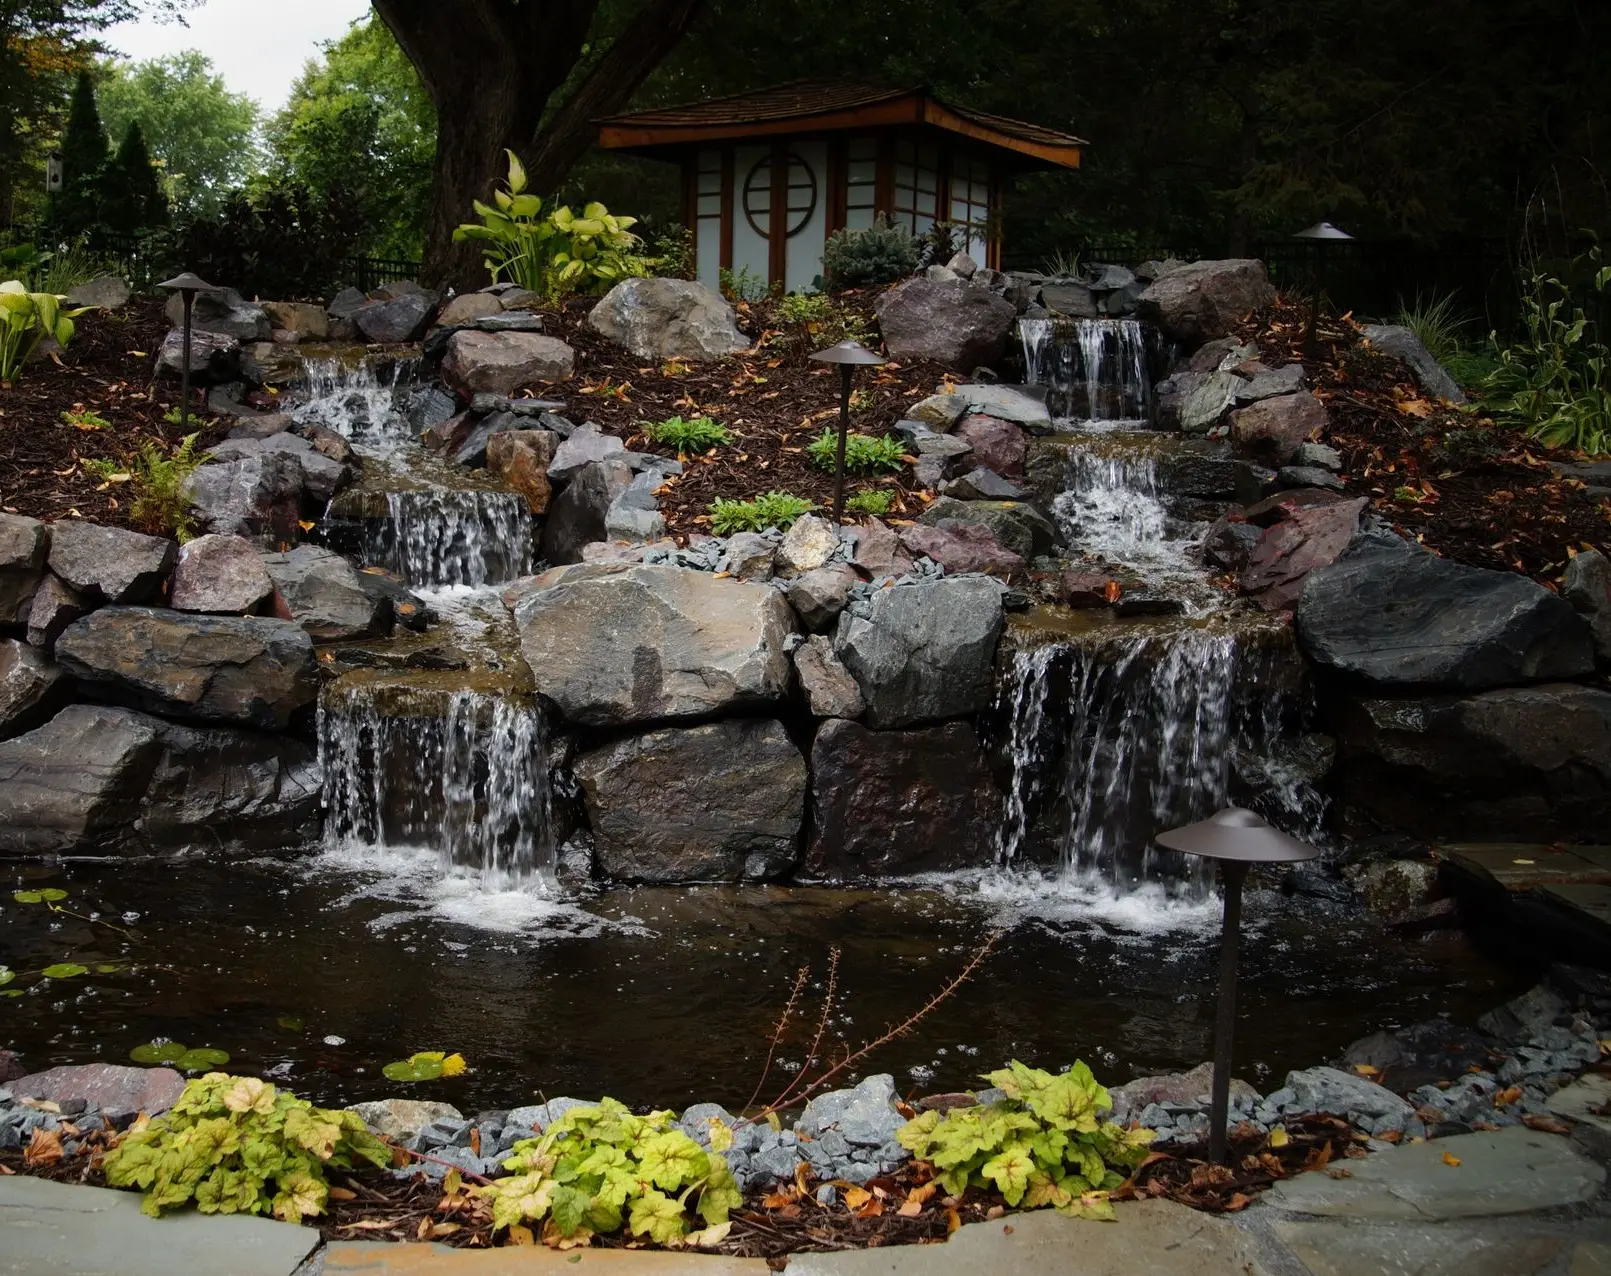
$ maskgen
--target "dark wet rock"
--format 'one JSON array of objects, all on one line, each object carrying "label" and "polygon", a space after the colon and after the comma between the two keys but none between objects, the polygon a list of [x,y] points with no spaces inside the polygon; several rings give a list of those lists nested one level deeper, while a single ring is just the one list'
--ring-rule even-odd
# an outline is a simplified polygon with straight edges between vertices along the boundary
[{"label": "dark wet rock", "polygon": [[530,424],[529,419],[507,412],[496,412],[475,420],[467,420],[461,429],[456,431],[447,449],[454,463],[469,468],[486,467],[488,450],[493,438],[502,433],[523,429]]},{"label": "dark wet rock", "polygon": [[1202,261],[1179,267],[1151,283],[1135,303],[1138,316],[1158,326],[1167,336],[1193,346],[1227,336],[1243,314],[1274,302],[1275,294],[1262,261],[1242,259]]},{"label": "dark wet rock", "polygon": [[[266,341],[271,338],[273,325],[267,312],[259,305],[246,301],[240,293],[231,288],[220,288],[212,291],[196,293],[192,307],[192,331],[227,335],[241,341]],[[182,328],[184,313],[183,298],[176,292],[168,300],[164,309],[165,317],[176,330]]]},{"label": "dark wet rock", "polygon": [[68,625],[92,609],[94,604],[51,573],[47,572],[33,597],[27,616],[27,640],[33,646],[47,650],[53,649],[56,640]]},{"label": "dark wet rock", "polygon": [[487,393],[508,396],[518,389],[538,383],[564,381],[573,374],[575,363],[574,351],[560,339],[532,333],[459,331],[451,337],[443,363],[443,376],[467,394]]},{"label": "dark wet rock", "polygon": [[208,534],[181,545],[170,588],[169,606],[181,611],[242,615],[255,613],[272,594],[274,586],[255,548],[243,537],[225,534]]},{"label": "dark wet rock", "polygon": [[1340,758],[1336,778],[1342,802],[1385,826],[1431,840],[1604,840],[1604,812],[1611,808],[1611,693],[1575,684],[1546,685],[1486,691],[1476,695],[1397,699],[1369,698],[1346,701],[1339,715]]},{"label": "dark wet rock", "polygon": [[548,510],[552,492],[549,470],[560,442],[559,437],[550,431],[520,428],[496,434],[486,442],[486,468],[524,496],[531,513],[541,515]]},{"label": "dark wet rock", "polygon": [[51,717],[66,692],[62,684],[63,672],[36,648],[14,639],[0,639],[0,739],[6,739],[32,729]]},{"label": "dark wet rock", "polygon": [[85,685],[109,696],[128,699],[153,712],[211,720],[236,722],[283,731],[295,713],[311,704],[316,694],[315,657],[309,636],[294,624],[267,617],[216,617],[138,607],[113,607],[94,612],[70,625],[57,642],[56,658]]},{"label": "dark wet rock", "polygon": [[1345,881],[1341,880],[1329,866],[1308,864],[1298,864],[1282,878],[1282,888],[1285,893],[1345,906],[1354,905],[1355,898],[1352,888]]},{"label": "dark wet rock", "polygon": [[185,1087],[185,1080],[178,1072],[166,1067],[144,1068],[115,1064],[96,1063],[59,1067],[25,1076],[6,1084],[14,1095],[62,1104],[74,1100],[94,1105],[115,1123],[143,1112],[156,1117],[172,1107]]},{"label": "dark wet rock", "polygon": [[546,476],[554,483],[565,483],[586,465],[615,457],[624,459],[625,447],[618,437],[604,433],[591,424],[584,424],[558,444]]},{"label": "dark wet rock", "polygon": [[77,520],[64,520],[53,525],[48,560],[51,571],[76,590],[90,598],[111,603],[143,602],[155,596],[175,563],[178,548],[173,541]]},{"label": "dark wet rock", "polygon": [[1299,445],[1290,458],[1292,467],[1318,468],[1333,472],[1341,472],[1343,465],[1341,453],[1335,448],[1320,443],[1308,442]]},{"label": "dark wet rock", "polygon": [[901,544],[915,557],[927,557],[939,563],[950,573],[979,572],[1007,577],[1025,568],[1025,558],[1004,548],[988,526],[948,518],[935,526],[913,525],[900,533]]},{"label": "dark wet rock", "polygon": [[870,520],[865,525],[847,530],[855,536],[855,547],[852,557],[852,564],[873,580],[906,575],[912,568],[912,559],[902,545],[896,532],[880,521]]},{"label": "dark wet rock", "polygon": [[1114,614],[1126,618],[1146,616],[1179,615],[1184,611],[1184,605],[1180,599],[1146,590],[1137,590],[1124,592],[1113,604]]},{"label": "dark wet rock", "polygon": [[859,686],[868,705],[868,723],[876,727],[900,727],[977,712],[988,704],[996,643],[1003,623],[1001,584],[981,577],[958,577],[908,584],[878,591],[871,599],[855,602],[840,616],[834,649]]},{"label": "dark wet rock", "polygon": [[675,358],[698,361],[716,360],[746,350],[751,343],[737,327],[735,312],[723,297],[700,283],[666,278],[633,278],[614,286],[589,313],[589,326],[642,360],[659,361]]},{"label": "dark wet rock", "polygon": [[1570,559],[1562,580],[1562,595],[1587,621],[1594,641],[1597,658],[1602,665],[1611,665],[1611,560],[1598,551],[1583,551]]},{"label": "dark wet rock", "polygon": [[281,541],[294,541],[301,510],[305,470],[298,458],[278,452],[268,452],[231,461],[203,464],[192,473],[185,491],[197,519],[209,532],[250,536],[262,536]]},{"label": "dark wet rock", "polygon": [[1354,888],[1367,909],[1381,916],[1391,918],[1405,916],[1430,901],[1437,891],[1438,871],[1436,864],[1422,860],[1372,860],[1351,865],[1343,873]]},{"label": "dark wet rock", "polygon": [[766,880],[786,874],[797,858],[807,779],[805,762],[779,723],[760,719],[737,719],[688,728],[670,728],[624,739],[578,758],[574,769],[584,791],[600,869],[610,878],[654,882]]},{"label": "dark wet rock", "polygon": [[1061,573],[1058,582],[1058,600],[1071,608],[1085,609],[1109,606],[1112,600],[1108,595],[1111,579],[1103,573],[1078,570],[1068,570]]},{"label": "dark wet rock", "polygon": [[939,484],[940,493],[961,500],[1022,500],[1026,494],[1023,488],[1001,476],[992,470],[982,466],[968,471],[957,478]]},{"label": "dark wet rock", "polygon": [[1451,375],[1441,366],[1411,329],[1400,325],[1366,324],[1363,328],[1364,335],[1372,347],[1398,360],[1408,366],[1416,381],[1426,393],[1456,404],[1465,403],[1466,397]]},{"label": "dark wet rock", "polygon": [[1222,516],[1205,535],[1203,545],[1204,558],[1209,565],[1227,571],[1239,573],[1245,569],[1261,534],[1260,528],[1248,522]]},{"label": "dark wet rock", "polygon": [[1237,503],[1249,507],[1259,504],[1281,490],[1275,471],[1264,466],[1240,460],[1237,464],[1235,498]]},{"label": "dark wet rock", "polygon": [[617,455],[601,461],[585,464],[573,474],[558,497],[552,501],[542,532],[541,557],[550,564],[580,563],[585,545],[608,539],[608,523],[610,511],[615,502],[631,486],[634,476],[628,463]]},{"label": "dark wet rock", "polygon": [[1018,313],[1014,305],[985,288],[960,279],[938,281],[913,277],[885,292],[876,305],[886,350],[894,357],[927,359],[967,371],[998,362]]},{"label": "dark wet rock", "polygon": [[1084,283],[1073,280],[1057,280],[1043,283],[1040,288],[1041,303],[1049,312],[1072,318],[1095,318],[1098,314],[1096,302],[1091,289]]},{"label": "dark wet rock", "polygon": [[834,879],[980,866],[994,861],[996,832],[1003,804],[970,723],[957,721],[915,730],[875,731],[853,722],[832,719],[821,726],[813,743],[811,768],[815,825],[806,867],[812,875]]},{"label": "dark wet rock", "polygon": [[404,402],[404,414],[413,434],[417,436],[422,435],[454,417],[460,411],[457,398],[435,384],[419,387],[410,392]]},{"label": "dark wet rock", "polygon": [[1029,502],[987,501],[962,501],[942,496],[933,501],[916,521],[923,526],[937,526],[947,520],[981,524],[990,530],[1002,547],[1027,561],[1050,551],[1061,541],[1056,526],[1038,507]]},{"label": "dark wet rock", "polygon": [[1588,625],[1565,600],[1524,577],[1452,563],[1388,533],[1362,534],[1333,564],[1310,573],[1297,606],[1297,634],[1304,653],[1322,667],[1383,688],[1439,687],[1472,690],[1588,675],[1593,669],[1593,647]]},{"label": "dark wet rock", "polygon": [[1276,369],[1269,369],[1261,366],[1252,372],[1251,378],[1235,389],[1235,404],[1239,407],[1263,400],[1293,393],[1303,387],[1305,370],[1302,364],[1288,364]]},{"label": "dark wet rock", "polygon": [[1276,481],[1280,487],[1292,489],[1315,488],[1333,490],[1339,492],[1345,491],[1344,483],[1330,470],[1319,466],[1290,465],[1281,467],[1277,470]]},{"label": "dark wet rock", "polygon": [[1252,597],[1266,612],[1294,609],[1310,572],[1332,564],[1358,534],[1361,518],[1369,502],[1362,498],[1323,505],[1296,508],[1288,518],[1262,531],[1239,578],[1240,591]]},{"label": "dark wet rock", "polygon": [[1249,523],[1261,528],[1271,526],[1287,518],[1300,509],[1333,505],[1350,499],[1344,495],[1327,489],[1308,488],[1277,491],[1247,506],[1243,511],[1243,518]]},{"label": "dark wet rock", "polygon": [[1156,470],[1158,486],[1162,491],[1172,495],[1206,499],[1229,499],[1235,492],[1236,459],[1227,454],[1197,450],[1183,450],[1170,453],[1158,459]]},{"label": "dark wet rock", "polygon": [[0,745],[0,852],[32,855],[62,853],[94,847],[118,839],[139,816],[139,802],[162,754],[159,724],[146,716],[103,706],[75,705],[63,710],[46,725]]},{"label": "dark wet rock", "polygon": [[1481,1016],[1477,1021],[1478,1028],[1504,1043],[1523,1043],[1542,1036],[1555,1026],[1569,1021],[1573,1007],[1571,1001],[1548,982],[1536,985],[1528,991]]},{"label": "dark wet rock", "polygon": [[1234,411],[1231,418],[1231,436],[1240,453],[1273,465],[1284,463],[1300,445],[1317,437],[1327,425],[1327,412],[1320,400],[1306,390],[1262,401]]},{"label": "dark wet rock", "polygon": [[24,516],[0,514],[0,627],[27,624],[34,596],[44,576],[49,547],[49,533],[45,524]]},{"label": "dark wet rock", "polygon": [[850,590],[860,580],[853,568],[841,563],[833,563],[803,573],[792,580],[785,595],[806,629],[814,633],[820,633],[832,627],[848,601]]},{"label": "dark wet rock", "polygon": [[772,586],[716,578],[710,573],[659,565],[581,564],[552,570],[510,592],[522,649],[540,694],[553,701],[570,721],[593,725],[614,725],[701,716],[783,699],[792,673],[784,639],[794,630],[794,616],[783,596]]},{"label": "dark wet rock", "polygon": [[387,299],[373,300],[357,308],[350,317],[366,340],[373,343],[390,344],[405,343],[416,339],[427,326],[435,306],[434,295],[422,292],[405,294]]},{"label": "dark wet rock", "polygon": [[865,711],[865,702],[855,681],[834,653],[831,638],[821,634],[813,636],[793,652],[795,668],[810,711],[815,717],[853,719],[861,717]]},{"label": "dark wet rock", "polygon": [[1158,384],[1154,391],[1158,428],[1177,430],[1187,434],[1204,434],[1213,428],[1233,402],[1235,392],[1246,383],[1231,373],[1217,370],[1198,371],[1185,367]]},{"label": "dark wet rock", "polygon": [[284,619],[294,621],[318,643],[366,637],[386,636],[392,629],[392,609],[388,601],[377,598],[366,588],[360,573],[341,555],[313,545],[300,545],[288,552],[262,556],[261,563],[273,583],[276,596],[276,612]]},{"label": "dark wet rock", "polygon": [[[975,414],[964,418],[956,428],[955,435],[974,449],[969,461],[973,466],[985,468],[1006,479],[1021,479],[1024,475],[1026,438],[1023,430],[1015,424],[982,414]],[[985,495],[982,499],[1003,499]]]}]

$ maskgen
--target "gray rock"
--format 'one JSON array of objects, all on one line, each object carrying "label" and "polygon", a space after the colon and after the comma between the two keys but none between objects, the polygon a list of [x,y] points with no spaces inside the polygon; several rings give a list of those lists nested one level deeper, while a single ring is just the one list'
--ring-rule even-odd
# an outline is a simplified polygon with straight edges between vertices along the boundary
[{"label": "gray rock", "polygon": [[45,524],[24,516],[0,514],[0,626],[27,624],[34,597],[44,576],[49,547],[49,533]]},{"label": "gray rock", "polygon": [[62,670],[36,648],[14,639],[0,639],[0,739],[6,739],[33,729],[51,716],[66,689],[61,684]]},{"label": "gray rock", "polygon": [[203,526],[213,533],[268,537],[280,541],[296,540],[296,526],[300,515],[305,477],[300,459],[277,451],[243,457],[233,461],[203,464],[192,473],[185,489],[194,515]]},{"label": "gray rock", "polygon": [[1366,324],[1362,330],[1371,346],[1407,365],[1422,390],[1438,398],[1457,404],[1465,403],[1466,397],[1451,375],[1436,360],[1411,329],[1399,325]]},{"label": "gray rock", "polygon": [[1317,466],[1290,465],[1281,467],[1277,470],[1276,481],[1280,487],[1293,489],[1300,488],[1319,488],[1340,492],[1345,490],[1344,485],[1337,476],[1328,469]]},{"label": "gray rock", "polygon": [[1220,451],[1206,451],[1194,446],[1176,451],[1159,458],[1156,467],[1156,484],[1165,493],[1205,500],[1223,500],[1234,496],[1237,461]]},{"label": "gray rock", "polygon": [[667,566],[590,563],[551,570],[515,591],[514,612],[523,654],[535,677],[536,691],[552,700],[570,721],[591,725],[615,725],[699,716],[781,700],[789,687],[790,665],[783,641],[794,628],[792,611],[777,590],[765,584],[716,579],[709,573]]},{"label": "gray rock", "polygon": [[1015,306],[989,290],[960,279],[938,281],[912,277],[884,293],[876,306],[886,349],[893,357],[926,359],[965,370],[992,365],[1001,358],[1017,314]]},{"label": "gray rock", "polygon": [[931,502],[917,521],[920,525],[934,527],[951,520],[980,524],[988,528],[1003,548],[1027,561],[1050,551],[1061,541],[1056,526],[1039,508],[1028,502],[990,501],[962,501],[943,496]]},{"label": "gray rock", "polygon": [[871,731],[851,721],[830,720],[819,728],[812,750],[814,829],[806,866],[813,875],[836,879],[971,867],[995,863],[995,833],[1003,804],[972,726],[967,721],[905,731]]},{"label": "gray rock", "polygon": [[1414,1107],[1391,1091],[1362,1077],[1329,1067],[1317,1067],[1288,1073],[1284,1087],[1293,1093],[1292,1103],[1301,1111],[1348,1117],[1359,1115],[1373,1120],[1393,1114],[1407,1120],[1414,1115]]},{"label": "gray rock", "polygon": [[167,1067],[147,1068],[101,1063],[58,1067],[25,1076],[7,1083],[7,1088],[16,1096],[62,1103],[76,1099],[94,1105],[112,1121],[120,1121],[141,1112],[156,1116],[168,1111],[184,1090],[185,1080],[179,1073]]},{"label": "gray rock", "polygon": [[1247,567],[1252,553],[1261,536],[1261,529],[1255,525],[1223,517],[1210,528],[1203,541],[1203,555],[1208,564],[1219,569],[1239,573]]},{"label": "gray rock", "polygon": [[731,536],[726,540],[725,549],[729,572],[740,581],[769,581],[774,575],[775,542],[756,533],[742,532]]},{"label": "gray rock", "polygon": [[980,414],[1017,424],[1033,431],[1045,431],[1052,428],[1045,387],[970,383],[958,386],[953,397],[962,400],[965,406],[964,416],[969,413]]},{"label": "gray rock", "polygon": [[818,634],[794,650],[793,657],[796,671],[810,711],[816,718],[858,719],[865,711],[865,702],[856,683],[834,653],[831,638]]},{"label": "gray rock", "polygon": [[316,669],[311,639],[299,627],[282,620],[263,617],[216,617],[138,607],[112,607],[96,611],[70,625],[56,644],[57,659],[85,685],[128,699],[153,712],[246,724],[283,731],[294,714],[312,703],[316,694]]},{"label": "gray rock", "polygon": [[1246,383],[1229,371],[1198,372],[1185,368],[1159,384],[1156,389],[1158,423],[1161,428],[1176,429],[1189,434],[1204,434],[1214,427],[1233,402],[1237,392]]},{"label": "gray rock", "polygon": [[712,1125],[718,1121],[732,1129],[738,1124],[738,1119],[721,1105],[713,1103],[699,1103],[690,1106],[681,1114],[678,1123],[683,1131],[708,1150],[710,1146]]},{"label": "gray rock", "polygon": [[637,475],[609,506],[605,518],[605,536],[611,540],[642,543],[659,540],[666,532],[666,523],[659,510],[655,493],[664,481],[660,472],[651,470]]},{"label": "gray rock", "polygon": [[831,627],[848,602],[850,590],[860,579],[854,569],[842,563],[833,563],[802,573],[790,583],[786,597],[807,630],[820,634]]},{"label": "gray rock", "polygon": [[1562,595],[1587,620],[1594,642],[1597,659],[1602,664],[1611,664],[1611,560],[1597,550],[1579,552],[1569,560],[1562,581]]},{"label": "gray rock", "polygon": [[1313,439],[1325,429],[1328,417],[1324,405],[1308,390],[1260,401],[1233,412],[1231,419],[1231,436],[1240,454],[1274,465],[1282,463],[1303,444]]},{"label": "gray rock", "polygon": [[558,1120],[568,1112],[578,1108],[596,1106],[596,1101],[561,1096],[536,1105],[528,1105],[513,1109],[507,1115],[507,1126],[525,1128],[541,1134],[549,1125]]},{"label": "gray rock", "polygon": [[475,320],[470,326],[478,331],[491,332],[541,332],[544,328],[544,320],[542,315],[528,310],[511,310],[497,315],[489,315]]},{"label": "gray rock", "polygon": [[330,319],[339,321],[350,319],[369,299],[364,293],[356,288],[349,287],[341,290],[327,303],[326,312]]},{"label": "gray rock", "polygon": [[1165,335],[1193,346],[1227,336],[1245,313],[1271,304],[1276,296],[1261,260],[1230,259],[1214,261],[1201,261],[1176,268],[1152,282],[1136,301],[1137,315],[1159,327]]},{"label": "gray rock", "polygon": [[444,376],[468,394],[487,393],[508,396],[518,389],[540,382],[566,381],[574,372],[575,356],[571,348],[559,339],[532,333],[518,332],[489,333],[465,330],[457,332],[449,339],[447,353],[442,364]]},{"label": "gray rock", "polygon": [[413,433],[418,436],[452,419],[459,412],[459,405],[456,397],[433,384],[416,388],[410,392],[405,402],[404,414]]},{"label": "gray rock", "polygon": [[1235,393],[1236,406],[1243,406],[1266,399],[1294,393],[1304,387],[1305,370],[1302,364],[1288,364],[1276,369],[1265,369],[1254,374],[1251,380],[1238,387]]},{"label": "gray rock", "polygon": [[65,294],[68,305],[75,307],[93,307],[109,310],[118,309],[127,304],[133,293],[128,281],[113,275],[103,275],[74,286]]},{"label": "gray rock", "polygon": [[1542,983],[1479,1017],[1476,1024],[1479,1028],[1504,1042],[1526,1042],[1540,1036],[1571,1014],[1571,1004],[1548,983]]},{"label": "gray rock", "polygon": [[[226,335],[241,341],[268,341],[272,334],[272,323],[266,311],[260,306],[246,301],[239,292],[230,287],[195,294],[192,310],[192,333],[198,331]],[[164,306],[164,315],[176,330],[182,326],[184,309],[183,298],[175,292]]]},{"label": "gray rock", "polygon": [[817,1139],[834,1130],[852,1147],[880,1147],[892,1141],[896,1132],[907,1122],[897,1107],[893,1077],[888,1074],[876,1074],[865,1079],[853,1089],[830,1091],[811,1100],[802,1114],[797,1128]]},{"label": "gray rock", "polygon": [[1452,563],[1390,534],[1362,534],[1333,564],[1310,573],[1297,608],[1297,633],[1304,653],[1321,666],[1383,688],[1442,687],[1471,690],[1587,675],[1594,667],[1592,638],[1587,624],[1565,600],[1524,577]]},{"label": "gray rock", "polygon": [[789,578],[821,568],[833,557],[839,546],[838,533],[827,519],[811,514],[806,514],[797,519],[783,535],[775,553],[774,566],[777,575]]},{"label": "gray rock", "polygon": [[1401,917],[1428,903],[1436,893],[1439,873],[1436,864],[1427,861],[1407,860],[1376,860],[1350,866],[1344,873],[1368,910],[1384,917]]},{"label": "gray rock", "polygon": [[51,571],[71,587],[92,599],[113,603],[143,602],[155,596],[172,568],[178,551],[174,541],[76,520],[64,520],[52,525],[48,563]]},{"label": "gray rock", "polygon": [[901,544],[897,533],[881,522],[871,519],[866,525],[846,530],[854,537],[855,545],[851,562],[874,581],[887,577],[901,577],[912,570],[912,558]]},{"label": "gray rock", "polygon": [[1299,445],[1291,456],[1291,465],[1296,467],[1317,468],[1339,473],[1343,466],[1341,454],[1334,448],[1319,443],[1307,442]]},{"label": "gray rock", "polygon": [[[1139,1078],[1109,1090],[1116,1112],[1122,1104],[1126,1110],[1141,1113],[1141,1123],[1146,1127],[1167,1120],[1168,1114],[1161,1105],[1191,1105],[1200,1107],[1198,1098],[1212,1093],[1213,1063],[1205,1062],[1187,1071]],[[1257,1091],[1245,1081],[1233,1076],[1228,1089],[1233,1102],[1256,1103],[1259,1097]]]},{"label": "gray rock", "polygon": [[[236,338],[227,334],[193,331],[190,354],[190,374],[194,384],[223,384],[235,376],[241,363],[241,344]],[[157,368],[178,377],[182,375],[184,364],[183,334],[175,329],[166,334],[159,349]]]},{"label": "gray rock", "polygon": [[579,427],[567,438],[559,444],[546,473],[550,481],[557,484],[569,481],[583,466],[617,456],[624,457],[625,447],[618,437],[601,432],[596,426],[589,423]]},{"label": "gray rock", "polygon": [[393,609],[388,600],[374,596],[366,589],[361,574],[341,555],[320,547],[303,544],[285,553],[265,555],[260,560],[276,591],[276,611],[284,619],[292,620],[319,643],[366,637],[385,636],[392,631]]},{"label": "gray rock", "polygon": [[780,724],[764,719],[737,719],[688,728],[669,728],[627,738],[580,757],[574,767],[585,796],[600,867],[612,879],[664,882],[765,880],[785,873],[796,860],[807,778],[805,762]]},{"label": "gray rock", "polygon": [[567,564],[581,562],[585,545],[608,539],[610,514],[617,500],[632,484],[634,477],[629,464],[617,454],[600,461],[585,464],[575,472],[558,497],[552,501],[542,534],[541,555],[550,564]]},{"label": "gray rock", "polygon": [[460,295],[449,300],[441,307],[434,320],[435,326],[446,327],[465,326],[480,318],[501,313],[503,309],[502,302],[496,295],[484,292],[473,292]]},{"label": "gray rock", "polygon": [[300,487],[307,497],[321,505],[325,504],[351,479],[351,472],[346,465],[316,450],[312,441],[296,433],[279,432],[264,438],[231,438],[210,450],[213,461],[224,463],[272,454],[283,456],[294,462],[300,474]]},{"label": "gray rock", "polygon": [[690,281],[662,278],[633,278],[614,286],[589,313],[590,326],[640,359],[658,361],[674,358],[698,361],[719,359],[749,348],[750,341],[738,330],[734,310],[720,295],[701,284]]},{"label": "gray rock", "polygon": [[93,604],[54,575],[47,571],[33,597],[27,615],[27,639],[31,645],[48,650],[53,648],[56,640],[66,627],[93,608]]},{"label": "gray rock", "polygon": [[170,588],[169,605],[179,611],[242,615],[254,613],[273,593],[274,585],[252,544],[242,537],[225,534],[208,534],[181,545]]},{"label": "gray rock", "polygon": [[422,292],[412,292],[389,298],[372,300],[354,310],[350,317],[367,341],[388,344],[406,343],[415,340],[427,327],[435,307],[435,295]]},{"label": "gray rock", "polygon": [[1094,318],[1098,316],[1098,308],[1091,288],[1082,282],[1071,280],[1056,280],[1043,283],[1040,288],[1041,303],[1048,311],[1060,315],[1077,318]]},{"label": "gray rock", "polygon": [[959,394],[950,393],[931,396],[920,401],[906,410],[908,418],[933,430],[943,433],[950,431],[969,409],[968,401]]}]

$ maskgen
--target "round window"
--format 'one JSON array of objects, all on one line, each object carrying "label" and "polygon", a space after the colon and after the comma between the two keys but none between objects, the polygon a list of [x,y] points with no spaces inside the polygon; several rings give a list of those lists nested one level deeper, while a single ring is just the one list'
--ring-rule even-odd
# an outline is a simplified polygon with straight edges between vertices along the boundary
[{"label": "round window", "polygon": [[[813,215],[817,199],[817,179],[812,170],[798,154],[791,151],[787,155],[788,171],[785,226],[787,237],[792,237],[804,229]],[[743,207],[748,224],[761,238],[769,238],[771,222],[773,167],[771,156],[767,156],[758,161],[748,173],[743,186]]]}]

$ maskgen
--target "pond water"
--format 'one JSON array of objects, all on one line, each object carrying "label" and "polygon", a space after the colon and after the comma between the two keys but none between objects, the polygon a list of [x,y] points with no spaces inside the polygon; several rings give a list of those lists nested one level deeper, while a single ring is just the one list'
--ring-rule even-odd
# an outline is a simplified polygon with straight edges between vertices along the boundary
[{"label": "pond water", "polygon": [[[1147,890],[1116,899],[1028,875],[957,876],[860,891],[787,887],[623,889],[571,904],[524,892],[485,893],[473,874],[443,876],[437,854],[392,851],[312,859],[7,867],[0,905],[0,964],[30,972],[54,962],[125,963],[117,971],[64,980],[18,979],[25,995],[0,1001],[0,1039],[36,1066],[126,1058],[129,1049],[159,1036],[230,1051],[232,1070],[267,1074],[320,1101],[358,1101],[405,1089],[379,1077],[383,1064],[422,1049],[460,1050],[472,1065],[464,1076],[405,1088],[471,1110],[514,1105],[541,1095],[610,1093],[631,1104],[746,1103],[756,1085],[770,1034],[799,965],[814,968],[801,1026],[778,1053],[784,1067],[799,1065],[832,946],[840,948],[839,1003],[829,1036],[856,1046],[908,1015],[957,972],[992,929],[1002,936],[975,978],[913,1031],[869,1058],[859,1072],[891,1071],[910,1094],[966,1087],[1011,1057],[1055,1067],[1081,1056],[1110,1082],[1199,1063],[1211,1050],[1218,902],[1168,903]],[[1256,1083],[1328,1059],[1363,1033],[1448,1013],[1463,1022],[1528,986],[1527,973],[1490,964],[1456,930],[1418,941],[1387,937],[1373,920],[1329,914],[1324,906],[1256,891],[1249,900],[1237,1072]],[[127,935],[11,900],[12,889],[66,888],[69,906],[127,928]],[[770,1099],[788,1076],[774,1068]]]}]

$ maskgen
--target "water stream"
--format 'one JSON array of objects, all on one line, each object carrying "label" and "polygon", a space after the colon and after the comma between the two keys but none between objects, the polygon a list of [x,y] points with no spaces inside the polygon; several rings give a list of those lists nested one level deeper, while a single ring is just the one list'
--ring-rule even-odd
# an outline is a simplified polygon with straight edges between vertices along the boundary
[{"label": "water stream", "polygon": [[1028,384],[1048,387],[1048,403],[1055,417],[1097,428],[1145,428],[1152,415],[1149,330],[1136,319],[1020,319],[1019,330]]}]

